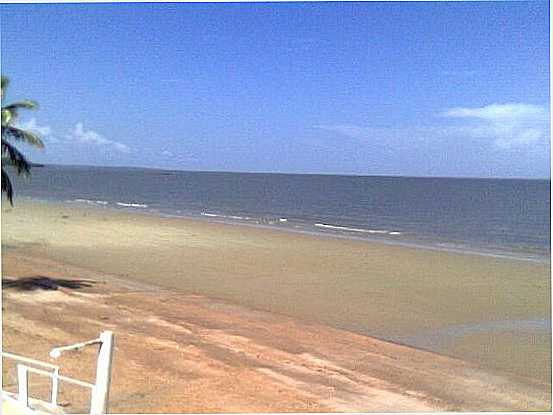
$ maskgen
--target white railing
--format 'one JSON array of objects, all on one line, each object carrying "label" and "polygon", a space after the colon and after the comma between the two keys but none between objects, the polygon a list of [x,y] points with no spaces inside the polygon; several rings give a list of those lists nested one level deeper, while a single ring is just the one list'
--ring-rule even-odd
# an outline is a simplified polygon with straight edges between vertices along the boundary
[{"label": "white railing", "polygon": [[18,393],[17,398],[20,403],[26,407],[29,407],[28,373],[33,373],[51,378],[52,380],[50,405],[56,406],[59,392],[59,382],[62,381],[80,386],[91,390],[90,415],[96,415],[105,414],[107,410],[111,377],[111,370],[113,347],[113,333],[110,331],[105,331],[101,333],[99,338],[89,341],[52,349],[50,356],[57,359],[63,352],[76,350],[89,345],[100,344],[96,372],[96,382],[93,384],[58,374],[60,370],[59,366],[6,352],[1,353],[3,357],[24,363],[17,363]]}]

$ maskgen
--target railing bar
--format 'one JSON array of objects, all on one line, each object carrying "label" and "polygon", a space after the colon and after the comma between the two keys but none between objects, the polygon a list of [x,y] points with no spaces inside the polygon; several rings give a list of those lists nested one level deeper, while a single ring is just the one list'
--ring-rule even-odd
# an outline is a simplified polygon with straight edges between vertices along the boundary
[{"label": "railing bar", "polygon": [[52,357],[59,357],[60,353],[65,351],[72,350],[77,350],[86,346],[94,344],[101,344],[101,340],[98,338],[95,339],[83,342],[81,342],[70,345],[59,347],[54,348],[50,353],[51,358]]},{"label": "railing bar", "polygon": [[[58,375],[57,378],[61,381],[67,381],[65,382],[76,384],[85,387],[92,388],[95,386],[94,385],[86,382],[71,378],[62,375]],[[46,376],[53,378],[54,374],[50,372],[44,371],[43,370],[29,367],[26,367],[28,371]]]},{"label": "railing bar", "polygon": [[0,352],[2,356],[8,358],[34,364],[40,366],[47,367],[53,369],[58,369],[59,371],[59,366],[43,362],[29,358],[24,357],[12,354],[13,353],[4,352]]},{"label": "railing bar", "polygon": [[59,378],[59,380],[64,381],[92,389],[94,388],[94,385],[83,381],[81,381],[67,377],[61,375],[57,378]]},{"label": "railing bar", "polygon": [[52,377],[52,373],[40,369],[34,368],[28,366],[24,366],[27,370],[28,371],[35,373],[44,375],[50,377]]}]

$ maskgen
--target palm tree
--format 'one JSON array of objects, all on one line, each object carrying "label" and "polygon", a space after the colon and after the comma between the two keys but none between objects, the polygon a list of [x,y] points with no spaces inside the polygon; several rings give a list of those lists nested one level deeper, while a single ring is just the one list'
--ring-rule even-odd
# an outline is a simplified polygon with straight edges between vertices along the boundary
[{"label": "palm tree", "polygon": [[[17,118],[19,109],[37,109],[36,102],[29,100],[24,100],[19,102],[1,106],[1,146],[2,158],[1,181],[1,192],[5,193],[11,205],[13,205],[13,188],[9,177],[4,168],[4,164],[13,166],[18,174],[30,174],[30,164],[14,145],[14,141],[23,142],[41,148],[45,146],[40,138],[35,134],[17,127],[14,122]],[[10,81],[6,76],[1,76],[1,93],[0,98],[3,102],[6,90]]]}]

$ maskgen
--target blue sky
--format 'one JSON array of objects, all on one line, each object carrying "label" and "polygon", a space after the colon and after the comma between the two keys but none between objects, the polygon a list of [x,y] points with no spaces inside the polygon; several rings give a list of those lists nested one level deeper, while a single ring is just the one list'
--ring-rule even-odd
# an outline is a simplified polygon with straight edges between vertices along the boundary
[{"label": "blue sky", "polygon": [[549,41],[548,2],[535,2],[332,3],[152,4],[1,4],[1,71],[12,79],[7,101],[28,97],[39,101],[40,110],[21,116],[20,125],[41,133],[47,145],[41,152],[25,148],[33,161],[49,163],[142,166],[172,169],[429,176],[550,177],[549,76]]}]

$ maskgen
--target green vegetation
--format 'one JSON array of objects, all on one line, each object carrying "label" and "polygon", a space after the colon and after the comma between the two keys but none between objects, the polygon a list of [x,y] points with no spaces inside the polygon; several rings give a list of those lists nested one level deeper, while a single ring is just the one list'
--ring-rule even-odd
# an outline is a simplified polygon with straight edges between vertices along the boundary
[{"label": "green vegetation", "polygon": [[[16,141],[26,143],[40,148],[44,147],[43,143],[37,135],[29,131],[25,131],[14,124],[17,118],[19,109],[37,109],[36,102],[29,100],[25,100],[1,106],[1,143],[2,159],[1,182],[1,192],[5,193],[11,205],[13,205],[13,187],[4,166],[12,166],[18,174],[30,174],[31,163],[29,163],[20,151],[14,146],[13,142]],[[1,78],[1,93],[0,97],[3,105],[6,90],[9,84],[9,79],[3,75]]]}]

